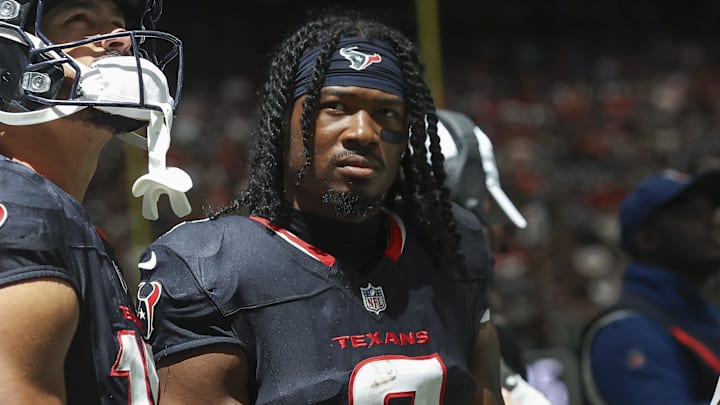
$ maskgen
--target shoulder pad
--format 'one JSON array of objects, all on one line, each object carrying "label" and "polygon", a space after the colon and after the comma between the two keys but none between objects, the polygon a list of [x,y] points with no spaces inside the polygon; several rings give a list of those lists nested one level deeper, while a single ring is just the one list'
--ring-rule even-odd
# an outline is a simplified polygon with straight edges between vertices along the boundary
[{"label": "shoulder pad", "polygon": [[470,210],[459,205],[453,202],[452,205],[452,211],[456,222],[459,227],[465,228],[469,230],[476,231],[484,231],[485,227],[481,223],[475,213]]},{"label": "shoulder pad", "polygon": [[473,212],[454,203],[452,204],[453,212],[456,224],[461,235],[461,247],[465,257],[465,261],[468,263],[470,272],[468,276],[472,278],[479,277],[491,277],[495,261],[493,255],[485,237],[485,229]]},{"label": "shoulder pad", "polygon": [[[318,274],[327,274],[327,266],[301,252],[263,225],[246,217],[230,215],[211,220],[205,220],[183,223],[161,237],[153,245],[162,245],[172,250],[185,261],[194,278],[207,295],[224,315],[229,315],[239,310],[263,306],[313,294],[327,287]],[[301,268],[309,271],[286,271],[290,267]]]},{"label": "shoulder pad", "polygon": [[60,197],[57,193],[62,191],[40,175],[16,163],[5,160],[0,160],[0,203],[3,207],[3,214],[4,218],[0,227],[0,248],[20,250],[28,250],[51,251],[68,242],[65,237],[70,237],[66,231],[66,218]]}]

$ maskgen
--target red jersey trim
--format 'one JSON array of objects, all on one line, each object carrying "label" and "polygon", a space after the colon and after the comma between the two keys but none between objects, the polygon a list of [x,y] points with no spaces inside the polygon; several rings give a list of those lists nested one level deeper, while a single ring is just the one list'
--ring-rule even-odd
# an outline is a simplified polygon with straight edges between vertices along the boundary
[{"label": "red jersey trim", "polygon": [[[272,223],[264,218],[256,216],[250,216],[247,218],[262,224],[274,232],[280,237],[302,252],[329,267],[333,266],[336,260],[334,256],[306,242],[291,232]],[[397,263],[402,253],[404,246],[406,234],[404,224],[398,215],[391,212],[386,212],[386,217],[388,222],[389,234],[388,245],[384,253],[386,257]]]},{"label": "red jersey trim", "polygon": [[671,334],[682,344],[690,349],[702,358],[715,372],[720,373],[720,359],[707,347],[704,344],[697,340],[682,329],[676,326],[672,326],[670,329]]},{"label": "red jersey trim", "polygon": [[335,262],[335,258],[331,255],[307,243],[291,232],[272,223],[266,219],[256,216],[249,216],[249,219],[253,220],[262,224],[292,245],[304,253],[329,267],[333,266]]},{"label": "red jersey trim", "polygon": [[384,253],[389,258],[395,262],[398,261],[403,251],[406,238],[406,231],[402,219],[396,214],[386,210],[386,216],[388,223],[389,232],[388,245]]}]

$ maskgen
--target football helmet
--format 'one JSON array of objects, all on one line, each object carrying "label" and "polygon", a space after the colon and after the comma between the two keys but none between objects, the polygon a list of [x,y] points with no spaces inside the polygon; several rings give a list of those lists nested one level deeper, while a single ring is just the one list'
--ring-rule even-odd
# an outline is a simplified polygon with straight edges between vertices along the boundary
[{"label": "football helmet", "polygon": [[[169,102],[174,110],[177,105],[182,87],[182,42],[171,34],[153,30],[162,11],[162,0],[115,0],[126,16],[127,29],[67,43],[55,44],[46,37],[41,28],[43,12],[63,0],[0,0],[0,122],[12,125],[27,125],[59,118],[91,106],[134,118],[141,119],[147,115],[131,113],[134,110],[161,110],[160,104]],[[96,66],[85,67],[63,51],[84,44],[121,37],[130,38],[132,56],[99,59]],[[63,66],[75,72],[68,97],[59,98],[58,94],[64,80]],[[170,96],[163,71],[172,63],[175,74],[175,91]]]},{"label": "football helmet", "polygon": [[[445,109],[437,109],[438,132],[442,152],[445,158],[445,167],[447,175],[447,184],[451,191],[451,198],[461,205],[474,211],[486,225],[511,223],[520,228],[524,228],[528,225],[526,220],[508,197],[501,187],[491,139],[466,115],[458,112]],[[488,210],[485,205],[485,200],[489,194],[493,202]]]},{"label": "football helmet", "polygon": [[[90,108],[148,123],[147,136],[143,137],[133,132],[116,134],[123,140],[148,151],[149,173],[138,179],[132,188],[134,196],[145,196],[142,213],[146,218],[157,219],[156,201],[162,193],[168,194],[173,209],[178,216],[189,215],[190,207],[184,193],[193,185],[190,178],[183,170],[165,167],[165,158],[170,142],[170,130],[174,112],[180,99],[183,76],[183,50],[181,41],[171,34],[154,30],[162,11],[162,0],[114,0],[125,16],[127,28],[66,43],[54,43],[43,33],[41,24],[44,13],[64,0],[0,0],[0,122],[9,125],[31,125],[46,122],[68,116],[86,108]],[[87,66],[71,57],[65,50],[87,44],[120,38],[131,43],[128,55],[111,52]],[[173,73],[174,91],[170,91],[166,70]],[[61,89],[70,78],[72,82],[69,89]]]}]

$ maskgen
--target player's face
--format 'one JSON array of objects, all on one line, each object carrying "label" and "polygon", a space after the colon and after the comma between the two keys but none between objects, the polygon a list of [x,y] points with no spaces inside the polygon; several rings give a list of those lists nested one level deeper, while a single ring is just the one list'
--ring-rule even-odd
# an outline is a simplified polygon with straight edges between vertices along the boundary
[{"label": "player's face", "polygon": [[[42,22],[43,33],[55,44],[61,44],[109,33],[123,31],[125,27],[125,18],[123,13],[117,6],[113,0],[66,0],[55,6],[44,14]],[[94,42],[72,48],[63,49],[63,51],[81,63],[88,66],[97,59],[110,55],[126,55],[130,50],[130,38],[122,37]]]},{"label": "player's face", "polygon": [[[52,43],[59,44],[68,43],[99,35],[124,31],[126,24],[124,13],[119,9],[114,0],[64,0],[44,13],[41,26],[43,32]],[[79,63],[88,66],[100,58],[111,56],[129,55],[131,51],[130,37],[120,37],[118,38],[106,39],[86,44],[68,48],[63,48],[63,52],[74,58]],[[143,123],[127,118],[88,109],[75,114],[72,118],[97,126],[108,129],[113,133],[137,129]],[[65,64],[65,84],[58,97],[67,98],[72,81],[76,73],[74,69]]]},{"label": "player's face", "polygon": [[718,216],[718,207],[712,203],[710,198],[701,192],[693,192],[679,202],[662,209],[661,214],[651,222],[655,225],[651,229],[656,242],[655,247],[656,255],[660,257],[673,268],[677,269],[691,278],[701,281],[720,270],[720,222]]},{"label": "player's face", "polygon": [[290,124],[290,135],[286,142],[285,182],[286,198],[298,209],[320,215],[351,221],[361,221],[364,216],[378,213],[383,198],[394,181],[399,169],[401,154],[407,146],[407,133],[405,104],[403,98],[378,90],[358,87],[331,86],[322,88],[320,96],[320,107],[315,123],[315,136],[309,143],[311,162],[298,186],[298,174],[305,162],[300,118],[304,96],[295,101]]}]

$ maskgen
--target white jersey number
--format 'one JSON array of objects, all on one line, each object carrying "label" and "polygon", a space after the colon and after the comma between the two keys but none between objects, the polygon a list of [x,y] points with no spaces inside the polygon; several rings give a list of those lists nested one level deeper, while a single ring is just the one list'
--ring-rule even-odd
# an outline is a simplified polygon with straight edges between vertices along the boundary
[{"label": "white jersey number", "polygon": [[383,356],[366,359],[355,367],[349,382],[350,405],[374,405],[378,404],[391,405],[395,404],[420,405],[442,405],[442,394],[444,390],[446,375],[446,368],[439,355],[435,354],[430,356],[417,357],[395,356]]},{"label": "white jersey number", "polygon": [[111,370],[111,375],[117,377],[123,377],[128,378],[129,404],[136,405],[155,404],[157,401],[159,382],[153,359],[152,350],[146,343],[139,343],[135,331],[128,330],[118,331],[119,351],[118,356]]}]

